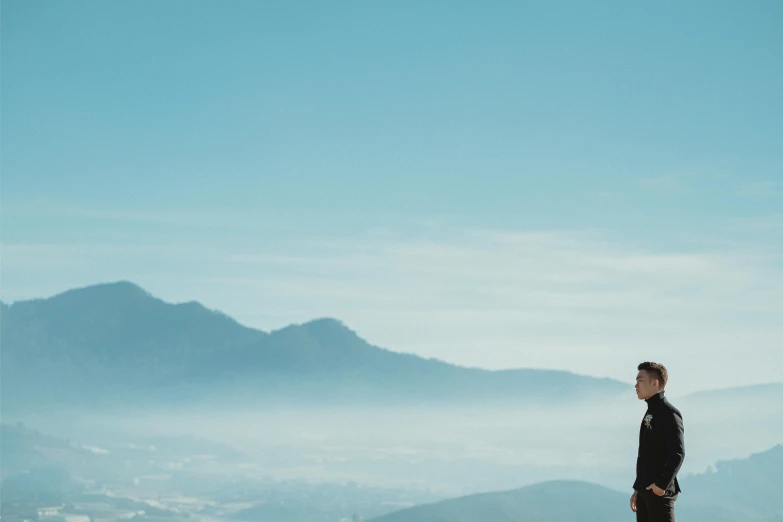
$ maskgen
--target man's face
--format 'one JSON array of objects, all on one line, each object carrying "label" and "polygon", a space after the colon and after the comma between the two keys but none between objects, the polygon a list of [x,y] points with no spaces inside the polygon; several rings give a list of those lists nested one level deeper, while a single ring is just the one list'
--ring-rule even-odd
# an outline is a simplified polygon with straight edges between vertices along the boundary
[{"label": "man's face", "polygon": [[643,400],[649,399],[651,397],[660,392],[659,383],[658,379],[645,370],[640,370],[637,375],[635,388],[638,399]]}]

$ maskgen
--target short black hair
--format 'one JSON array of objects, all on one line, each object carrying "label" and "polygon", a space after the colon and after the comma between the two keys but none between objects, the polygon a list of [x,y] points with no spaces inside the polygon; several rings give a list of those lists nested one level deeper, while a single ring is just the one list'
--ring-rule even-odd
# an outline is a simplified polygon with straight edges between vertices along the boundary
[{"label": "short black hair", "polygon": [[638,370],[643,370],[654,375],[661,383],[662,387],[665,386],[668,380],[668,372],[664,365],[659,363],[651,362],[644,362],[638,365]]}]

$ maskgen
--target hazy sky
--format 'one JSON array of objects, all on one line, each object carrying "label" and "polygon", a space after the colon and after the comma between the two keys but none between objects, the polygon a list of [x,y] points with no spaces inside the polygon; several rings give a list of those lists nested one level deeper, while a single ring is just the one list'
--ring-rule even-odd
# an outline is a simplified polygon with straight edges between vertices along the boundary
[{"label": "hazy sky", "polygon": [[2,296],[5,301],[48,296],[75,286],[129,279],[168,301],[196,300],[265,331],[323,316],[337,317],[373,344],[486,368],[525,366],[559,368],[632,380],[639,359],[658,359],[670,366],[674,386],[682,390],[781,380],[783,315],[783,4],[779,0],[744,2],[485,2],[59,1],[2,0]]}]

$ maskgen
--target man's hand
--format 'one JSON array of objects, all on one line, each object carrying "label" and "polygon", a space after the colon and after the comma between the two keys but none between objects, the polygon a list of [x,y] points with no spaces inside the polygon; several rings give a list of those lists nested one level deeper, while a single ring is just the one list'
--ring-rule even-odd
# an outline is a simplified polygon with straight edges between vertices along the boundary
[{"label": "man's hand", "polygon": [[661,489],[661,488],[654,484],[652,484],[645,489],[649,490],[652,490],[654,494],[655,494],[660,497],[664,496],[665,494],[665,490]]},{"label": "man's hand", "polygon": [[631,497],[630,502],[630,506],[632,511],[635,512],[637,511],[637,506],[636,502],[637,498],[637,493],[635,490]]}]

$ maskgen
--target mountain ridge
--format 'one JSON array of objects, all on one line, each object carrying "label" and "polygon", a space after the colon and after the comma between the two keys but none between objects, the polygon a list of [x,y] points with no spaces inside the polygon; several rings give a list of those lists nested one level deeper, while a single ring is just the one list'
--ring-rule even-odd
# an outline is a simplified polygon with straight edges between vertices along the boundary
[{"label": "mountain ridge", "polygon": [[779,393],[783,394],[783,382],[769,382],[765,383],[735,386],[704,390],[700,390],[676,397],[678,399],[691,400],[698,399],[711,398],[730,395],[737,397],[748,396],[752,396],[759,393]]},{"label": "mountain ridge", "polygon": [[[518,489],[468,495],[404,509],[371,519],[371,522],[470,522],[476,520],[492,520],[496,522],[574,522],[586,520],[609,522],[628,520],[633,517],[628,504],[630,493],[620,492],[591,482],[562,480],[535,483]],[[716,462],[716,470],[682,478],[683,492],[676,504],[678,518],[702,522],[718,520],[722,522],[736,521],[773,522],[783,520],[783,499],[776,494],[776,488],[783,476],[783,445],[779,444],[771,448],[751,454],[744,458]]]},{"label": "mountain ridge", "polygon": [[606,378],[593,377],[564,371],[531,369],[493,370],[463,367],[435,359],[427,359],[413,354],[396,352],[370,344],[338,319],[326,317],[266,332],[243,326],[232,318],[195,302],[169,304],[130,282],[116,282],[70,290],[46,299],[13,302],[2,311],[3,379],[11,393],[4,405],[19,403],[29,394],[56,403],[67,399],[73,389],[75,399],[120,396],[123,391],[138,396],[152,391],[177,389],[183,399],[212,389],[242,389],[246,396],[332,400],[428,401],[545,400],[615,395],[630,391],[630,385]]}]

